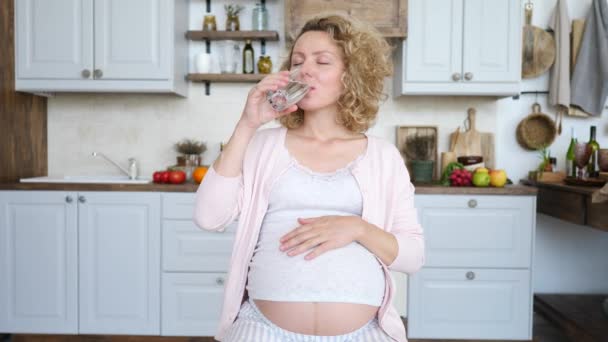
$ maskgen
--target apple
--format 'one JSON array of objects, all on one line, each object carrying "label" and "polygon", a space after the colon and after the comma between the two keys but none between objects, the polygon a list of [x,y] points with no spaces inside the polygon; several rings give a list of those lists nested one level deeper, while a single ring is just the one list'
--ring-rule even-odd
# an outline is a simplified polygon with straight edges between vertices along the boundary
[{"label": "apple", "polygon": [[489,170],[487,168],[483,167],[479,167],[475,169],[474,172],[490,173],[489,172]]},{"label": "apple", "polygon": [[162,183],[162,171],[157,171],[153,173],[153,182],[156,183]]},{"label": "apple", "polygon": [[507,176],[505,171],[503,170],[493,170],[489,172],[490,180],[490,185],[494,187],[504,187],[507,181]]},{"label": "apple", "polygon": [[477,186],[478,187],[486,187],[489,185],[490,181],[490,176],[488,173],[484,172],[476,172],[473,174],[472,181],[473,185]]},{"label": "apple", "polygon": [[169,174],[169,182],[172,184],[179,184],[184,183],[186,179],[186,173],[180,170],[176,170],[178,171],[170,171]]}]

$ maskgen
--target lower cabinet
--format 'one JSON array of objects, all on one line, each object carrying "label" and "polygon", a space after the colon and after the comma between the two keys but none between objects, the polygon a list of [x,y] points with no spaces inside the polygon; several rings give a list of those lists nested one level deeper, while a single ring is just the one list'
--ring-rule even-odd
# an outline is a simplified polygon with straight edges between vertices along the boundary
[{"label": "lower cabinet", "polygon": [[408,337],[422,339],[477,339],[532,340],[532,261],[535,224],[535,196],[442,195],[416,195],[415,202],[421,223],[425,232],[426,262],[423,269],[409,278],[408,291]]},{"label": "lower cabinet", "polygon": [[159,193],[117,192],[11,191],[0,191],[0,289],[0,333],[41,333],[158,335],[160,331],[160,201]]},{"label": "lower cabinet", "polygon": [[214,336],[219,323],[223,300],[224,285],[228,270],[236,228],[236,221],[223,232],[215,232],[203,231],[195,225],[192,219],[194,211],[195,193],[164,193],[162,198],[162,303],[161,334],[167,336]]}]

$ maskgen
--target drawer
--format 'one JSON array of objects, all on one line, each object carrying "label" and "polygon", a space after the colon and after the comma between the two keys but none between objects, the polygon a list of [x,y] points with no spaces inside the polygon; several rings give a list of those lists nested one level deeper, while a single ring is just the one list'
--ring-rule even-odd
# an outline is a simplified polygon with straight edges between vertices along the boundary
[{"label": "drawer", "polygon": [[162,273],[162,296],[161,335],[168,336],[214,336],[220,319],[226,275],[225,273]]},{"label": "drawer", "polygon": [[531,340],[532,309],[530,272],[526,270],[478,269],[457,269],[427,268],[410,277],[408,296],[408,337],[424,339],[470,339]]},{"label": "drawer", "polygon": [[170,220],[164,219],[162,225],[162,266],[164,271],[193,272],[225,272],[228,270],[236,228],[236,221],[232,224],[223,232],[214,232],[202,230],[195,225],[193,221],[187,220]]},{"label": "drawer", "polygon": [[454,267],[531,268],[532,244],[535,225],[535,198],[531,196],[517,196],[417,195],[415,199],[415,205],[418,209],[419,219],[424,230],[426,250],[426,266],[435,267]]},{"label": "drawer", "polygon": [[169,219],[181,219],[192,220],[194,215],[195,201],[195,193],[162,193],[162,218]]}]

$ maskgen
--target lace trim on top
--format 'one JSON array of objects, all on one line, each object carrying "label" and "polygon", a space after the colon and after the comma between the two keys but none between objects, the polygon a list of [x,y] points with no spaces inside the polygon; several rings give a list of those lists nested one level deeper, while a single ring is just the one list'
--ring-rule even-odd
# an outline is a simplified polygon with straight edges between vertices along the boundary
[{"label": "lace trim on top", "polygon": [[322,177],[331,177],[339,175],[346,172],[350,172],[351,169],[364,157],[365,153],[361,154],[355,159],[350,162],[345,166],[338,169],[334,171],[328,172],[321,172],[315,171],[301,164],[297,159],[290,155],[289,155],[293,165],[309,174],[313,176]]}]

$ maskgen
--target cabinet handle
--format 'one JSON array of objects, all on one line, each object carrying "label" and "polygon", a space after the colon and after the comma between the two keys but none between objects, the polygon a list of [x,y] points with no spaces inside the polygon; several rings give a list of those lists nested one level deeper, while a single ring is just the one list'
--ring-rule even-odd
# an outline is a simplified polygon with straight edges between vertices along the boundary
[{"label": "cabinet handle", "polygon": [[475,279],[475,273],[471,271],[468,271],[466,274],[466,278],[469,280],[471,280]]},{"label": "cabinet handle", "polygon": [[457,81],[461,80],[461,76],[462,77],[460,73],[454,73],[452,76],[453,81]]},{"label": "cabinet handle", "polygon": [[100,69],[95,69],[94,72],[94,77],[97,79],[102,78],[103,74],[102,70]]},{"label": "cabinet handle", "polygon": [[216,279],[216,284],[221,286],[224,285],[224,278],[220,277],[219,277],[217,278]]},{"label": "cabinet handle", "polygon": [[88,69],[84,69],[83,71],[82,69],[81,76],[86,79],[90,77],[91,75],[91,71]]},{"label": "cabinet handle", "polygon": [[80,203],[84,203],[86,202],[86,198],[85,197],[81,195],[82,196],[78,196],[78,200]]},{"label": "cabinet handle", "polygon": [[471,208],[475,208],[477,205],[477,201],[474,199],[472,199],[468,201],[468,206]]},{"label": "cabinet handle", "polygon": [[67,204],[68,203],[72,203],[73,202],[73,198],[70,196],[66,196],[65,200]]},{"label": "cabinet handle", "polygon": [[469,72],[466,72],[464,76],[465,80],[469,81],[473,79],[473,73]]}]

